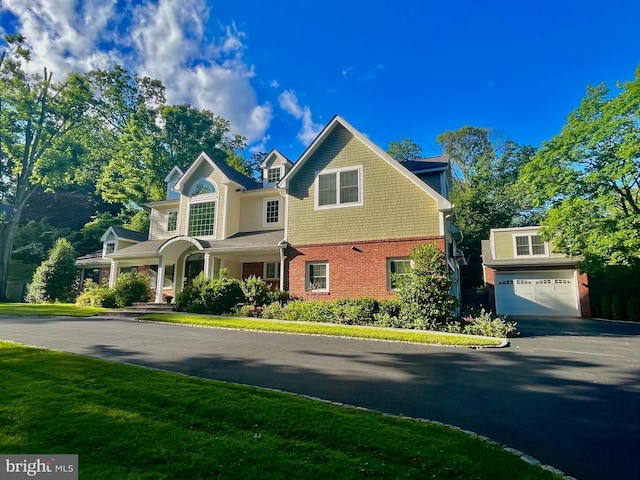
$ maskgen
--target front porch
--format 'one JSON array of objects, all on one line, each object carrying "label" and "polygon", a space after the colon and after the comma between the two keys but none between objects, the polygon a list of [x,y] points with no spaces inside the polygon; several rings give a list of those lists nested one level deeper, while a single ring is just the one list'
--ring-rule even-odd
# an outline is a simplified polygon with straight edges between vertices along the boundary
[{"label": "front porch", "polygon": [[239,233],[227,239],[221,240],[207,240],[184,236],[179,236],[163,241],[147,241],[122,250],[109,256],[111,261],[109,281],[110,286],[115,285],[118,275],[134,269],[149,275],[155,303],[166,303],[170,296],[172,301],[195,277],[202,273],[211,278],[218,278],[221,270],[225,268],[227,277],[242,280],[252,275],[259,276],[276,288],[285,289],[284,278],[284,249],[286,245],[283,239],[283,230]]}]

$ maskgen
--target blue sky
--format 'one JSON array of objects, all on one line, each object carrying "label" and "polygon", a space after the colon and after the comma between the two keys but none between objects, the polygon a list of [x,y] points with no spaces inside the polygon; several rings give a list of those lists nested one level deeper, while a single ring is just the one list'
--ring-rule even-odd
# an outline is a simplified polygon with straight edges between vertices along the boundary
[{"label": "blue sky", "polygon": [[266,151],[276,147],[294,161],[318,131],[336,112],[384,149],[390,141],[408,137],[424,147],[424,155],[440,154],[435,139],[438,134],[467,125],[489,127],[517,142],[537,146],[559,132],[569,112],[578,105],[588,84],[606,83],[614,92],[616,81],[631,80],[640,63],[639,2],[635,0],[543,0],[527,2],[480,1],[438,2],[414,0],[325,1],[171,0],[0,0],[0,24],[4,32],[24,32],[33,50],[32,68],[39,70],[46,65],[60,79],[71,70],[85,71],[123,63],[131,71],[163,80],[170,103],[188,102],[231,120],[233,130],[248,137],[250,151]]}]

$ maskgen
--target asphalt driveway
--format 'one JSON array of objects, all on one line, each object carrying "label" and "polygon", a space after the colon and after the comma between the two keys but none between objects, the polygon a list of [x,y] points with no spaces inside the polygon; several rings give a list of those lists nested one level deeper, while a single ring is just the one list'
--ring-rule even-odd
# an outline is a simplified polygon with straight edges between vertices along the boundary
[{"label": "asphalt driveway", "polygon": [[519,319],[523,336],[514,340],[510,348],[474,350],[349,339],[210,329],[136,322],[124,319],[16,318],[0,317],[0,339],[13,341],[204,377],[290,391],[392,413],[437,420],[471,430],[523,451],[582,480],[597,479],[640,480],[640,325],[604,322],[580,319]]}]

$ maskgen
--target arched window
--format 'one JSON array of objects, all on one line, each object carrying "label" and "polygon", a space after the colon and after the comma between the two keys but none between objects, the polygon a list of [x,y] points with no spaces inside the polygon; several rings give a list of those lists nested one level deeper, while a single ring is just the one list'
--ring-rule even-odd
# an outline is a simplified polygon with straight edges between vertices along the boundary
[{"label": "arched window", "polygon": [[191,197],[199,195],[211,194],[216,193],[216,189],[212,183],[204,179],[200,179],[193,184],[189,191],[189,196]]}]

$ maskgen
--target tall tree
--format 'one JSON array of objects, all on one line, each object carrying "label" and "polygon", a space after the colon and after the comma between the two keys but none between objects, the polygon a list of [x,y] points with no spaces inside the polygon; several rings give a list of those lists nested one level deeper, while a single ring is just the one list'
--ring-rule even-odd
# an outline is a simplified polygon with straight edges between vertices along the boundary
[{"label": "tall tree", "polygon": [[[159,81],[133,75],[123,68],[116,65],[112,71],[97,70],[89,74],[91,83],[97,93],[93,111],[95,120],[85,138],[99,137],[97,141],[87,148],[93,159],[98,180],[96,186],[104,201],[121,203],[129,207],[129,213],[144,214],[143,205],[148,202],[164,199],[165,190],[164,179],[174,166],[180,166],[184,170],[192,163],[200,152],[204,150],[212,157],[225,162],[243,173],[250,173],[248,163],[240,155],[246,144],[246,138],[230,133],[230,122],[206,110],[199,110],[187,104],[166,105],[163,85]],[[134,224],[140,218],[134,218]]]},{"label": "tall tree", "polygon": [[387,153],[393,158],[398,161],[401,162],[414,160],[421,157],[423,148],[409,138],[403,137],[403,139],[399,141],[393,141],[389,142]]},{"label": "tall tree", "polygon": [[548,214],[543,222],[543,235],[554,240],[555,250],[568,255],[582,255],[586,258],[583,267],[590,272],[608,264],[637,265],[640,261],[640,67],[637,68],[634,80],[619,85],[619,95],[612,96],[604,84],[589,86],[582,102],[569,116],[560,133],[545,143],[529,165],[525,168],[522,183],[538,204],[549,206]]},{"label": "tall tree", "polygon": [[53,83],[52,74],[45,69],[43,75],[30,75],[23,70],[22,63],[29,60],[29,51],[23,47],[24,36],[9,35],[4,37],[6,44],[0,66],[0,180],[2,184],[0,202],[10,207],[0,220],[0,301],[5,300],[9,265],[15,234],[24,208],[34,193],[43,188],[51,188],[71,180],[69,172],[79,165],[79,159],[74,142],[70,141],[68,133],[79,125],[85,115],[92,93],[86,78],[78,74],[71,73],[64,83]]},{"label": "tall tree", "polygon": [[536,224],[539,218],[539,213],[531,207],[525,196],[515,188],[521,168],[529,162],[536,149],[529,146],[521,146],[510,140],[498,137],[490,129],[471,126],[464,126],[458,130],[445,132],[437,137],[437,141],[443,150],[451,159],[454,178],[454,184],[450,197],[456,207],[457,215],[456,225],[462,230],[464,237],[461,247],[469,260],[469,267],[463,271],[463,287],[468,289],[482,285],[481,252],[481,241],[488,238],[490,229],[495,228]]}]

